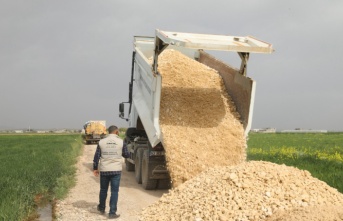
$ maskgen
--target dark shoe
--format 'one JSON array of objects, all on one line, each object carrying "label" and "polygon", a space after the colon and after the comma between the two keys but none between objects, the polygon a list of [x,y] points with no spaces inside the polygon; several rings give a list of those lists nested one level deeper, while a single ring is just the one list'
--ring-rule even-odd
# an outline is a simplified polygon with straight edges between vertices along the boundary
[{"label": "dark shoe", "polygon": [[97,210],[101,213],[99,214],[104,214],[105,212],[105,210],[100,208],[99,204],[97,207]]},{"label": "dark shoe", "polygon": [[109,214],[109,219],[115,219],[121,216],[118,214]]}]

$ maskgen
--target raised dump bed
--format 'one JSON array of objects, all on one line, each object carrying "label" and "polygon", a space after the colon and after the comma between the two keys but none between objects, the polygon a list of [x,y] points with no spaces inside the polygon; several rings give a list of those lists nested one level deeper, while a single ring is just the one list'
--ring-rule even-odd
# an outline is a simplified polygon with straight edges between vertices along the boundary
[{"label": "raised dump bed", "polygon": [[[181,54],[185,60],[189,59],[202,64],[215,71],[220,75],[225,89],[223,89],[224,93],[228,95],[234,104],[234,109],[238,112],[236,121],[242,126],[242,135],[247,134],[251,126],[255,89],[255,82],[247,76],[247,63],[250,53],[271,53],[273,50],[271,45],[248,36],[244,37],[170,32],[156,30],[156,37],[134,37],[134,49],[132,63],[132,72],[129,93],[129,101],[120,104],[120,116],[129,121],[128,137],[135,133],[135,131],[144,131],[147,136],[138,136],[134,139],[127,139],[132,157],[126,160],[127,170],[135,170],[137,181],[143,183],[144,188],[148,189],[152,189],[157,187],[159,183],[168,183],[169,175],[166,165],[165,149],[166,145],[164,139],[166,131],[161,128],[161,117],[164,113],[160,106],[171,99],[163,100],[163,92],[168,84],[173,78],[168,79],[164,73],[160,73],[160,65],[159,60],[164,52],[170,49]],[[241,57],[242,61],[240,68],[234,68],[205,52],[205,50],[218,50],[236,52]],[[124,112],[124,103],[129,103],[129,113],[126,119]],[[207,120],[213,117],[210,112],[206,112]],[[180,85],[175,88],[184,88],[188,85]],[[138,145],[139,140],[145,140],[146,146],[141,141]],[[175,61],[172,66],[174,67],[178,65]],[[197,90],[201,93],[205,93],[204,90]],[[214,135],[213,140],[219,138]],[[168,61],[166,57],[163,62]],[[199,98],[195,103],[200,102]],[[171,163],[171,158],[167,160]],[[192,87],[190,82],[188,86]],[[165,72],[169,70],[164,69]]]}]

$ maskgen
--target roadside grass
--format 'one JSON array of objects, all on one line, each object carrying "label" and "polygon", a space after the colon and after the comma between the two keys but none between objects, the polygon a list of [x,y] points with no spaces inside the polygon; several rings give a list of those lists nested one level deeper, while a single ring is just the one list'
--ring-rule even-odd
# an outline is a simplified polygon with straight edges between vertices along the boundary
[{"label": "roadside grass", "polygon": [[74,175],[76,170],[75,165],[78,156],[79,156],[83,147],[80,134],[70,134],[66,135],[0,135],[0,164],[1,168],[0,179],[0,220],[26,220],[31,219],[35,216],[37,205],[43,201],[47,202],[65,197],[69,190],[75,183]]},{"label": "roadside grass", "polygon": [[248,160],[259,160],[268,161],[279,164],[284,164],[288,166],[293,166],[310,172],[312,176],[317,178],[325,182],[332,187],[343,193],[343,133],[277,133],[273,134],[255,133],[250,133],[248,143]]}]

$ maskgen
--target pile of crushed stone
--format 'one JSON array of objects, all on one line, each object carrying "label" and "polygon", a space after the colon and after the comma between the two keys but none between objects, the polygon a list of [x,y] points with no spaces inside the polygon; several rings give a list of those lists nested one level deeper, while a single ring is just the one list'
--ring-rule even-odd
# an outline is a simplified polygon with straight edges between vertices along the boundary
[{"label": "pile of crushed stone", "polygon": [[171,176],[173,188],[184,182],[194,177],[204,170],[215,165],[221,166],[232,165],[236,165],[246,160],[246,139],[244,135],[244,129],[239,119],[239,115],[236,111],[234,104],[226,91],[223,80],[217,71],[186,56],[175,50],[170,49],[162,52],[159,58],[159,63],[158,70],[162,77],[162,91],[160,107],[160,124],[163,137],[163,142],[166,153],[167,166]]},{"label": "pile of crushed stone", "polygon": [[252,161],[239,164],[236,166],[226,166],[210,168],[192,179],[163,195],[160,200],[146,208],[142,212],[141,221],[168,221],[177,220],[208,221],[212,220],[229,221],[266,220],[270,221],[285,220],[300,220],[304,221],[317,220],[343,220],[343,195],[333,188],[329,186],[324,182],[312,177],[308,171],[300,170],[296,168],[262,161]]},{"label": "pile of crushed stone", "polygon": [[159,64],[158,69],[162,77],[162,90],[160,112],[160,122],[166,154],[167,166],[172,178],[174,188],[162,196],[160,200],[144,209],[141,214],[140,221],[177,221],[181,220],[200,221],[241,221],[258,220],[278,221],[343,220],[343,195],[325,183],[311,176],[310,172],[291,167],[260,161],[246,162],[246,140],[243,129],[234,105],[227,93],[220,75],[214,70],[173,50],[165,50],[159,57]]},{"label": "pile of crushed stone", "polygon": [[342,205],[336,206],[331,206],[321,205],[319,206],[311,206],[303,208],[297,208],[290,211],[280,211],[275,214],[267,219],[265,220],[270,221],[324,221],[338,221],[343,220],[343,214]]}]

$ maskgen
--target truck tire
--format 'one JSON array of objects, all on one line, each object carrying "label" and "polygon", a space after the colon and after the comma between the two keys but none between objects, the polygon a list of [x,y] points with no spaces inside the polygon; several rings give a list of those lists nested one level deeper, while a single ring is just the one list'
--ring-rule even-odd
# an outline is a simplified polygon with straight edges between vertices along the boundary
[{"label": "truck tire", "polygon": [[170,189],[171,187],[171,180],[169,179],[160,179],[158,180],[158,184],[157,188],[160,189]]},{"label": "truck tire", "polygon": [[140,148],[139,148],[136,153],[135,158],[135,178],[138,184],[141,184],[142,182],[142,163],[143,153],[144,149]]},{"label": "truck tire", "polygon": [[135,171],[135,165],[130,162],[126,159],[125,158],[126,171]]},{"label": "truck tire", "polygon": [[149,178],[152,173],[152,167],[149,163],[149,155],[148,150],[144,150],[143,156],[142,167],[142,185],[144,189],[148,190],[152,190],[157,188],[157,179],[151,179]]}]

